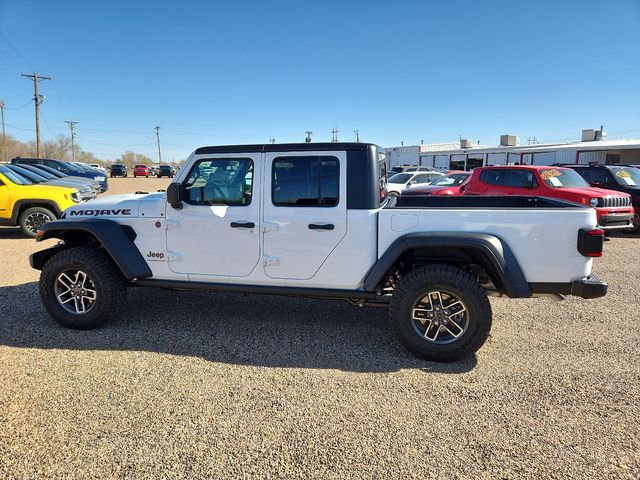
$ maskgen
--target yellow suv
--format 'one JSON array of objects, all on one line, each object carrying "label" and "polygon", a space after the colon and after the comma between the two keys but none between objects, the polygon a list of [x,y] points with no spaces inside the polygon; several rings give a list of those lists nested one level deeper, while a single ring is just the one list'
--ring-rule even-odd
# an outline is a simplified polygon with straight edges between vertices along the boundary
[{"label": "yellow suv", "polygon": [[77,190],[69,187],[55,186],[49,186],[41,184],[31,184],[28,180],[12,171],[5,166],[0,165],[0,225],[9,226],[19,226],[25,235],[34,237],[39,227],[46,222],[57,219],[66,208],[79,203],[80,198]]}]

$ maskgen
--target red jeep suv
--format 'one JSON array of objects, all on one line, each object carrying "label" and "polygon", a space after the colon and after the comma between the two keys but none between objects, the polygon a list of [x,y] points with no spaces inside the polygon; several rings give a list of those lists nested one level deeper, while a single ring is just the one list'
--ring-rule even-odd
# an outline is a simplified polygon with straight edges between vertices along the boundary
[{"label": "red jeep suv", "polygon": [[599,229],[612,230],[629,229],[633,228],[632,220],[634,214],[630,195],[616,191],[592,187],[573,169],[551,166],[539,166],[515,165],[509,166],[482,167],[474,169],[471,178],[461,189],[464,195],[513,195],[549,197],[592,206],[596,209]]},{"label": "red jeep suv", "polygon": [[148,166],[143,164],[138,164],[140,165],[135,165],[133,172],[134,176],[134,178],[140,176],[149,177],[149,170]]}]

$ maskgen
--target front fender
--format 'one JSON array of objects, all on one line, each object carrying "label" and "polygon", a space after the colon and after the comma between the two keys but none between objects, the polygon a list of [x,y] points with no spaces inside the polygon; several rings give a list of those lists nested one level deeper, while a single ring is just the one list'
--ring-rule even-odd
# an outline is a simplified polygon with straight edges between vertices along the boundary
[{"label": "front fender", "polygon": [[409,234],[398,238],[387,250],[369,272],[364,283],[364,290],[369,291],[374,291],[384,279],[388,271],[399,259],[406,252],[419,248],[439,247],[458,248],[473,253],[487,271],[498,287],[502,289],[508,296],[513,298],[530,297],[532,293],[520,266],[508,245],[497,237],[489,234],[464,232],[452,233],[429,232]]},{"label": "front fender", "polygon": [[84,245],[90,239],[94,239],[109,255],[122,273],[129,280],[152,277],[152,273],[148,265],[134,243],[135,235],[130,228],[121,225],[111,220],[97,218],[74,221],[59,220],[47,223],[41,226],[36,237],[36,242],[52,238],[59,238],[65,243],[30,255],[30,263],[33,268],[40,270],[49,258],[63,249]]}]

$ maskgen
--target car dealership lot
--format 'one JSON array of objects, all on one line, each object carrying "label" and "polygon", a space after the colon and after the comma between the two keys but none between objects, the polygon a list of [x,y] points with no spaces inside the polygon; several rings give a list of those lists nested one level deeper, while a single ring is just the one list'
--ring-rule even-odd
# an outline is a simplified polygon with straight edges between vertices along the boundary
[{"label": "car dealership lot", "polygon": [[[28,254],[42,247],[13,229],[0,229],[0,477],[145,477],[194,478],[268,476],[332,478],[409,477],[472,477],[633,478],[640,475],[639,378],[640,261],[637,236],[617,233],[605,246],[605,257],[595,260],[595,272],[609,282],[609,295],[600,300],[491,300],[495,317],[491,338],[474,359],[456,364],[443,365],[417,360],[392,343],[385,309],[359,308],[337,301],[130,289],[123,318],[99,330],[84,332],[61,328],[46,315],[37,295],[37,272],[28,267]],[[112,178],[108,194],[165,189],[170,179]]]}]

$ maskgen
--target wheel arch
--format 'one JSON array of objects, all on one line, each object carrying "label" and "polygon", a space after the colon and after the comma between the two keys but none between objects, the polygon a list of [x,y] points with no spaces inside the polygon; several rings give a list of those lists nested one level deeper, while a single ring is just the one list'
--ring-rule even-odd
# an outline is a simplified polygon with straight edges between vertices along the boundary
[{"label": "wheel arch", "polygon": [[46,261],[61,250],[82,246],[88,246],[104,249],[127,280],[152,277],[152,273],[148,265],[134,243],[136,236],[135,232],[130,226],[122,225],[108,219],[84,219],[77,221],[67,221],[63,220],[46,223],[39,230],[36,240],[40,241],[52,238],[59,238],[63,242],[54,247],[37,252],[30,256],[30,263],[33,268],[41,270]]},{"label": "wheel arch", "polygon": [[510,297],[517,298],[531,296],[531,289],[517,260],[508,245],[499,238],[493,235],[482,233],[462,232],[453,234],[447,233],[430,232],[410,234],[401,237],[394,241],[384,254],[372,268],[365,279],[364,286],[365,291],[375,291],[380,289],[383,283],[403,259],[417,260],[418,264],[423,265],[454,262],[475,263],[483,267],[496,287]]},{"label": "wheel arch", "polygon": [[11,220],[16,225],[23,212],[30,208],[38,207],[45,208],[51,211],[55,214],[56,218],[60,218],[61,211],[57,203],[53,200],[41,199],[22,199],[16,200],[13,206],[12,215]]}]

